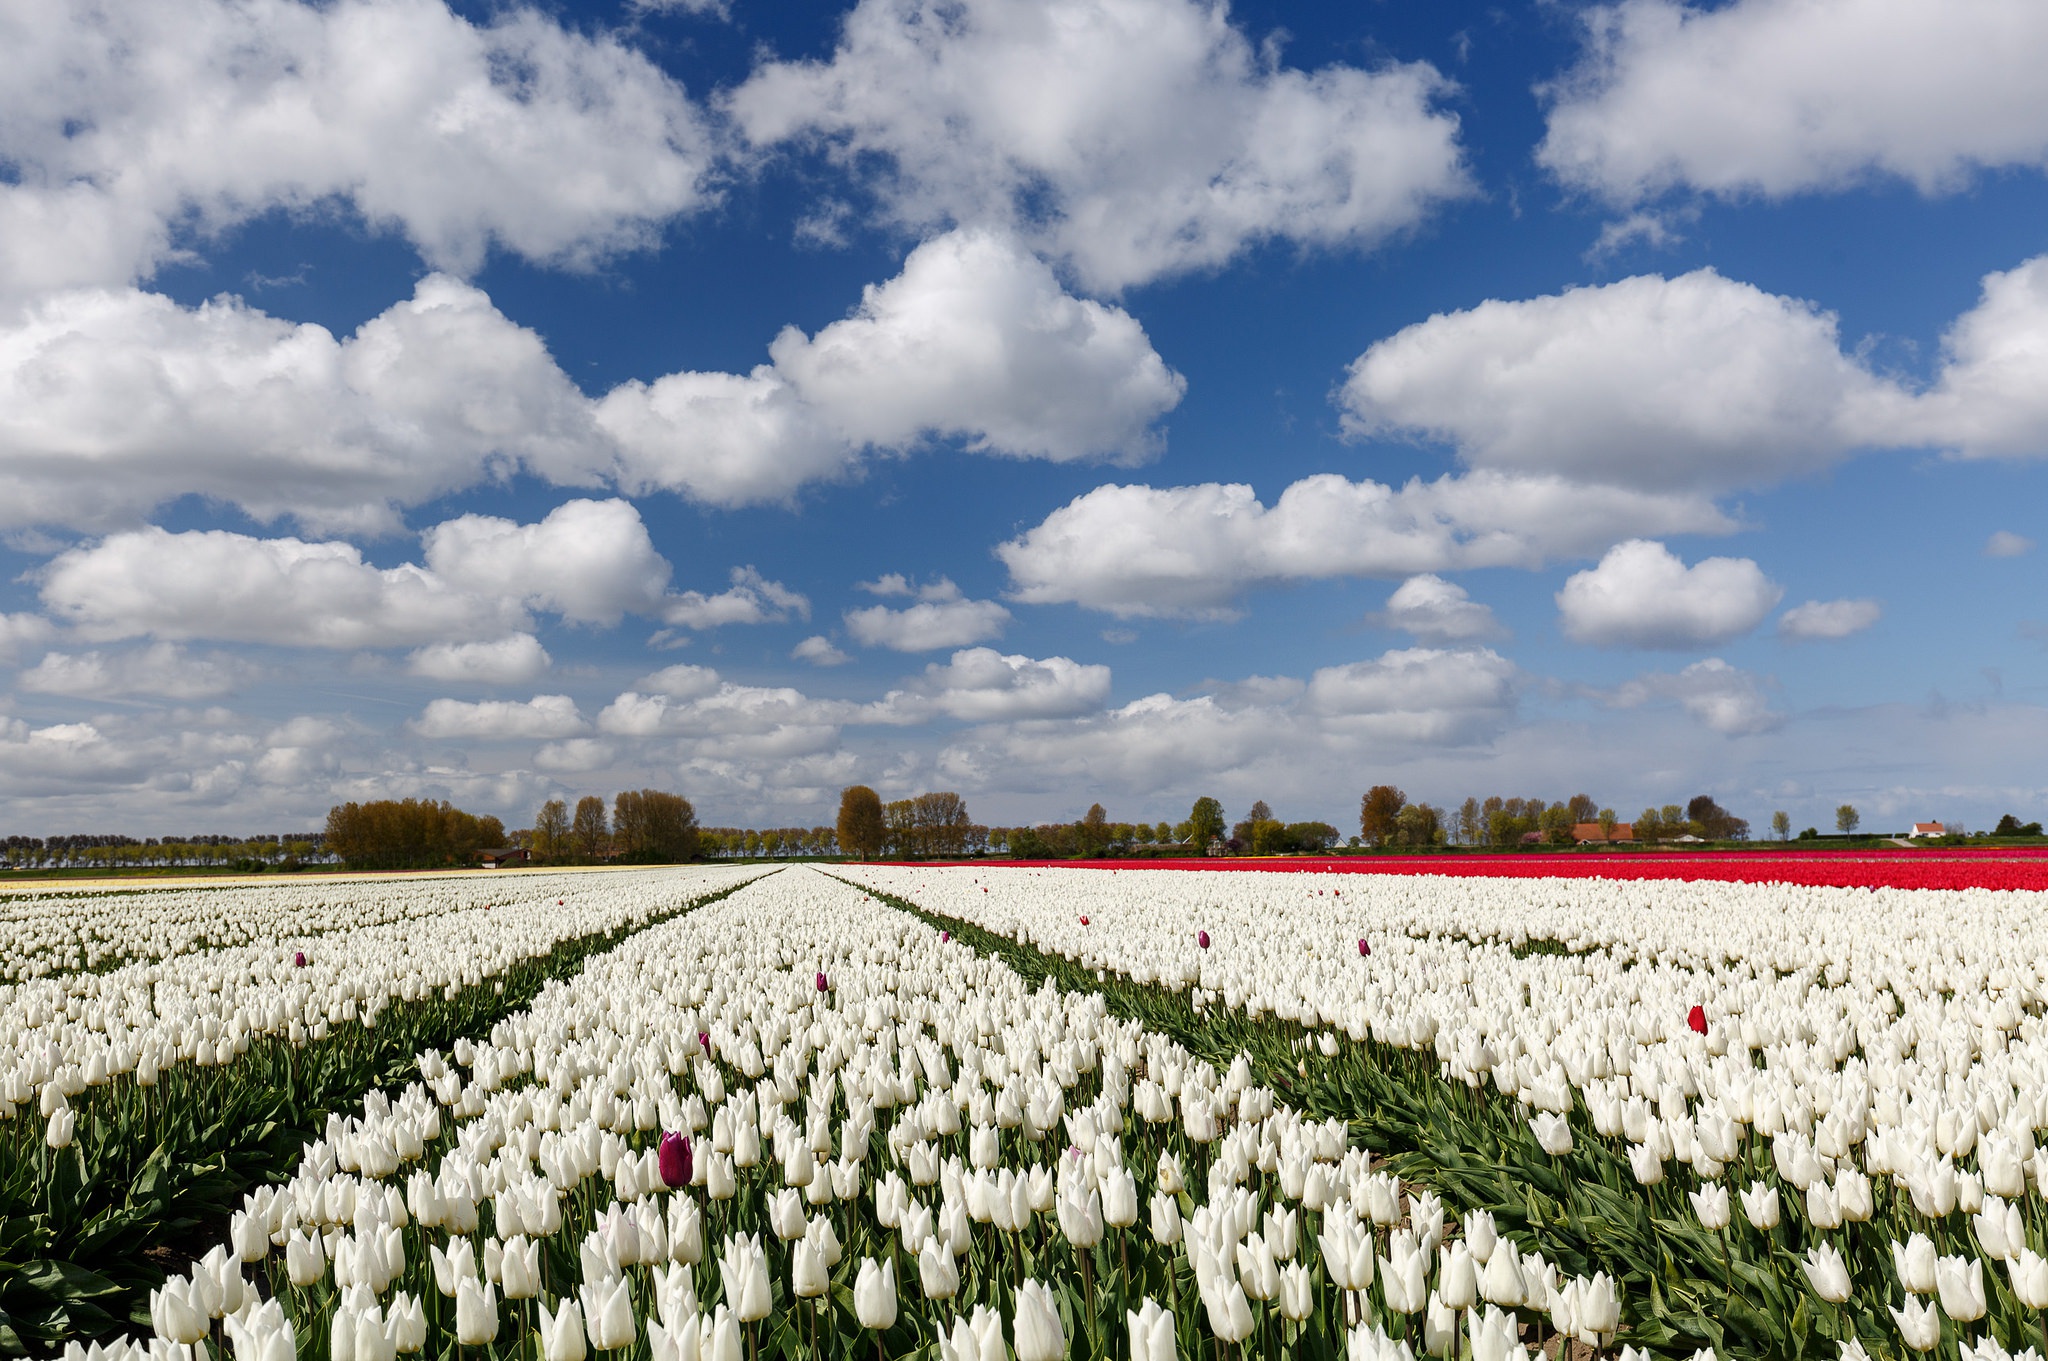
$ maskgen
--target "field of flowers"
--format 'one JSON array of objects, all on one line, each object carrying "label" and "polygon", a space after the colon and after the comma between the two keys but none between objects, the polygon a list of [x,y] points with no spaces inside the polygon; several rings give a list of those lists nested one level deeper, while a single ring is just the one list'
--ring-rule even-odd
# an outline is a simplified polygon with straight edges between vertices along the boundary
[{"label": "field of flowers", "polygon": [[[753,1361],[761,1355],[980,1361],[1249,1356],[1514,1358],[1527,1352],[1720,1357],[2019,1356],[2048,1336],[2048,1158],[2034,1144],[2048,1120],[2048,934],[2034,893],[1577,879],[845,865],[323,887],[362,911],[253,892],[129,937],[113,923],[154,903],[63,901],[64,931],[21,928],[45,974],[0,988],[0,1032],[15,1041],[0,1132],[0,1349],[194,1361],[225,1348],[240,1361],[386,1361],[416,1353],[456,1361]],[[218,1105],[297,1103],[243,1161],[206,1161]],[[121,1182],[105,1170],[176,1128],[177,1152]],[[147,1187],[185,1194],[173,1225]]]}]

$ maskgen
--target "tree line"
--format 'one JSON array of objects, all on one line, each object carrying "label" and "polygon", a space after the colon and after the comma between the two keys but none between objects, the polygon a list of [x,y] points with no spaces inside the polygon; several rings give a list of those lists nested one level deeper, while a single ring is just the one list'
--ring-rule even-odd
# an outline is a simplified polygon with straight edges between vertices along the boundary
[{"label": "tree line", "polygon": [[693,807],[687,798],[671,792],[645,789],[617,794],[609,807],[600,795],[580,797],[573,812],[560,797],[544,802],[533,828],[514,839],[535,862],[552,864],[595,863],[681,863],[699,856],[702,836]]},{"label": "tree line", "polygon": [[1691,837],[1704,841],[1745,840],[1751,834],[1748,822],[1725,809],[1711,795],[1699,794],[1687,803],[1648,807],[1628,822],[1584,792],[1559,800],[1513,796],[1467,797],[1456,809],[1446,810],[1427,803],[1413,803],[1394,785],[1375,785],[1363,795],[1360,810],[1360,842],[1368,846],[1418,849],[1441,845],[1500,848],[1530,845],[1570,845],[1581,839],[1655,841]]},{"label": "tree line", "polygon": [[70,834],[45,837],[10,835],[0,840],[0,866],[15,868],[116,868],[241,867],[256,869],[325,860],[322,831],[270,833],[248,835],[210,834],[140,838],[117,834]]},{"label": "tree line", "polygon": [[473,865],[483,850],[504,846],[507,834],[499,817],[475,816],[442,801],[410,799],[340,804],[329,811],[324,837],[326,848],[352,869],[381,870],[433,868]]}]

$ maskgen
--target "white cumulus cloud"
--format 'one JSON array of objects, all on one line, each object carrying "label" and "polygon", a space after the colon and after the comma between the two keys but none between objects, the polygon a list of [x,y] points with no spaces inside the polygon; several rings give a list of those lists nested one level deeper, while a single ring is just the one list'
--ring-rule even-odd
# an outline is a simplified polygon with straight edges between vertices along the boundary
[{"label": "white cumulus cloud", "polygon": [[883,702],[908,722],[931,712],[973,723],[1070,716],[1099,709],[1108,695],[1112,676],[1108,666],[1079,663],[1065,657],[1036,658],[1003,654],[991,648],[977,647],[956,651],[947,663],[931,663],[910,690],[894,693]]},{"label": "white cumulus cloud", "polygon": [[55,629],[51,622],[42,616],[27,612],[15,613],[0,612],[0,663],[12,662],[25,650],[47,641],[54,635]]},{"label": "white cumulus cloud", "polygon": [[1876,623],[1882,615],[1882,606],[1874,599],[1839,599],[1828,601],[1808,601],[1787,611],[1779,620],[1778,631],[1781,636],[1797,640],[1818,640],[1843,638],[1867,629]]},{"label": "white cumulus cloud", "polygon": [[147,696],[187,701],[214,698],[246,687],[257,675],[257,669],[242,660],[221,654],[194,656],[175,643],[159,643],[126,652],[89,651],[76,654],[51,651],[35,666],[20,673],[16,683],[19,691],[79,698]]},{"label": "white cumulus cloud", "polygon": [[422,534],[426,567],[454,586],[481,595],[510,596],[534,608],[556,613],[571,622],[613,625],[626,613],[651,614],[661,611],[671,566],[656,550],[637,509],[625,500],[570,500],[533,525],[473,513],[443,522]]},{"label": "white cumulus cloud", "polygon": [[433,700],[410,725],[416,733],[429,738],[466,738],[483,740],[564,738],[587,730],[587,725],[572,698],[565,695],[539,695],[526,702],[508,701],[465,702],[446,698]]},{"label": "white cumulus cloud", "polygon": [[1436,315],[1372,345],[1352,366],[1342,392],[1346,429],[1357,435],[1416,435],[1450,442],[1468,466],[1644,489],[1722,491],[1776,481],[1826,467],[1862,443],[1885,441],[1908,398],[1842,352],[1834,315],[1702,269],[1671,280],[1649,275],[1522,301],[1488,301],[1465,311]]},{"label": "white cumulus cloud", "polygon": [[1013,598],[1033,604],[1073,603],[1123,616],[1229,617],[1239,594],[1252,585],[1353,576],[1395,577],[1487,566],[1535,567],[1553,558],[1589,554],[1630,535],[1728,532],[1736,526],[1700,495],[1579,485],[1564,480],[1484,471],[1392,486],[1323,473],[1292,483],[1269,508],[1248,485],[1211,483],[1177,487],[1107,484],[1077,498],[996,551],[1010,572]]},{"label": "white cumulus cloud", "polygon": [[1490,649],[1453,649],[1412,648],[1390,651],[1373,660],[1320,669],[1309,678],[1305,703],[1331,727],[1351,734],[1428,745],[1473,743],[1499,732],[1516,704],[1518,672],[1513,664]]},{"label": "white cumulus cloud", "polygon": [[167,500],[194,493],[233,503],[264,522],[288,515],[313,528],[389,531],[398,526],[397,510],[523,465],[559,481],[589,483],[610,465],[610,451],[593,424],[589,403],[562,373],[537,334],[508,320],[480,290],[444,275],[429,275],[412,294],[342,338],[315,324],[292,324],[228,297],[187,309],[160,295],[122,288],[52,294],[0,323],[0,525],[64,524],[92,529],[132,522]]},{"label": "white cumulus cloud", "polygon": [[1439,204],[1471,192],[1457,141],[1458,119],[1440,106],[1452,87],[1427,63],[1327,66],[1311,72],[1285,66],[1230,24],[1226,7],[1192,0],[1064,0],[1025,6],[998,0],[863,0],[847,18],[830,59],[766,63],[726,101],[741,130],[759,146],[815,138],[849,165],[881,159],[890,170],[871,180],[888,216],[917,228],[959,222],[1010,224],[1071,264],[1090,287],[1111,290],[1173,272],[1221,265],[1253,243],[1278,238],[1316,246],[1367,246],[1418,224]]},{"label": "white cumulus cloud", "polygon": [[406,661],[410,674],[446,682],[471,682],[485,684],[512,684],[530,680],[549,669],[552,659],[533,634],[515,633],[500,639],[466,643],[439,642],[414,651]]},{"label": "white cumulus cloud", "polygon": [[955,584],[943,578],[921,591],[918,602],[898,610],[881,605],[846,612],[843,617],[849,633],[860,645],[912,652],[961,647],[1000,636],[1012,616],[998,601],[966,599]]},{"label": "white cumulus cloud", "polygon": [[1371,617],[1371,622],[1405,631],[1417,638],[1428,642],[1461,642],[1502,637],[1505,631],[1488,607],[1470,599],[1467,590],[1434,574],[1425,573],[1406,580],[1390,595],[1384,609]]},{"label": "white cumulus cloud", "polygon": [[667,488],[719,506],[784,500],[809,482],[847,474],[866,448],[904,450],[935,439],[958,439],[978,453],[1065,461],[1085,457],[1143,458],[1159,446],[1153,423],[1178,403],[1186,384],[1154,351],[1141,326],[1125,311],[1066,294],[1048,267],[1006,235],[966,228],[929,240],[912,252],[897,278],[867,289],[856,312],[810,336],[788,327],[770,344],[770,362],[745,375],[688,372],[620,385],[601,400],[597,420],[619,448],[618,481],[630,492]]},{"label": "white cumulus cloud", "polygon": [[729,589],[712,595],[690,590],[668,598],[661,608],[661,617],[673,626],[701,629],[733,624],[783,623],[793,616],[808,620],[811,608],[808,598],[776,581],[769,580],[750,565],[731,569]]},{"label": "white cumulus cloud", "polygon": [[2048,89],[2039,78],[2048,61],[2048,12],[2031,0],[1743,0],[1712,6],[1676,0],[1624,0],[1585,10],[1589,44],[1580,65],[1549,89],[1552,105],[1537,159],[1566,184],[1624,206],[1678,187],[1731,197],[1835,189],[1878,176],[1902,179],[1928,194],[1957,188],[1979,169],[2048,164]]},{"label": "white cumulus cloud", "polygon": [[146,5],[35,4],[9,22],[10,76],[0,96],[11,173],[0,189],[0,294],[79,284],[120,284],[146,275],[190,241],[279,208],[306,212],[344,205],[370,227],[400,231],[433,267],[471,272],[494,244],[536,261],[581,264],[617,251],[656,244],[662,222],[707,203],[712,141],[700,114],[672,78],[613,36],[572,31],[530,6],[507,6],[485,24],[472,23],[436,0],[353,0],[322,6],[291,0],[167,0]]},{"label": "white cumulus cloud", "polygon": [[1573,640],[1605,646],[1680,648],[1716,644],[1751,631],[1780,600],[1783,593],[1752,560],[1721,557],[1705,559],[1690,568],[1660,542],[1632,539],[1610,549],[1595,567],[1572,575],[1555,597],[1563,629]]},{"label": "white cumulus cloud", "polygon": [[1983,550],[1985,556],[2000,558],[2009,558],[2023,556],[2035,547],[2035,540],[2011,531],[2001,530],[1989,535]]},{"label": "white cumulus cloud", "polygon": [[1264,676],[1188,698],[1156,693],[1108,710],[1063,720],[1022,719],[979,726],[949,742],[934,762],[938,773],[959,787],[1056,790],[1069,797],[1075,788],[1121,790],[1139,796],[1194,780],[1283,781],[1307,768],[1355,770],[1360,760],[1384,761],[1390,753],[1453,750],[1486,744],[1507,728],[1518,700],[1519,676],[1513,664],[1487,650],[1405,649],[1365,661],[1318,670],[1307,680]]},{"label": "white cumulus cloud", "polygon": [[349,543],[257,538],[226,531],[171,532],[151,526],[59,554],[40,574],[41,596],[52,612],[94,639],[148,636],[174,640],[199,638],[333,648],[369,648],[491,639],[525,629],[531,621],[516,600],[464,592],[415,564],[380,570]]},{"label": "white cumulus cloud", "polygon": [[1754,676],[1718,658],[1708,658],[1692,664],[1677,673],[1648,673],[1624,684],[1605,700],[1613,708],[1631,708],[1659,699],[1676,701],[1687,713],[1713,731],[1730,736],[1749,735],[1773,730],[1783,723],[1783,715],[1772,710],[1762,684]]},{"label": "white cumulus cloud", "polygon": [[1905,437],[1916,435],[1961,457],[2048,457],[2048,256],[2037,256],[2008,271],[1985,275],[1977,305],[1959,317],[1943,336],[1943,361],[1932,386],[1918,398]]},{"label": "white cumulus cloud", "polygon": [[800,660],[819,667],[833,667],[849,663],[854,659],[822,635],[814,635],[804,639],[793,648],[790,655],[795,660]]}]

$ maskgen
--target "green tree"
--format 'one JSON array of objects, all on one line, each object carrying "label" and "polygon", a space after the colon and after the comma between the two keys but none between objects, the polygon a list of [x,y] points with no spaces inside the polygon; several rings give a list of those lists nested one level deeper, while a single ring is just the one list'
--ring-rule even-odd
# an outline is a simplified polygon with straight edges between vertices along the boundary
[{"label": "green tree", "polygon": [[1091,805],[1075,828],[1077,849],[1081,855],[1098,858],[1107,848],[1112,839],[1105,808],[1098,802]]},{"label": "green tree", "polygon": [[1598,812],[1596,820],[1600,826],[1603,841],[1613,841],[1618,822],[1618,818],[1613,808],[1602,808]]},{"label": "green tree", "polygon": [[861,784],[843,789],[836,826],[837,840],[842,854],[865,861],[880,853],[886,834],[882,802],[872,788]]},{"label": "green tree", "polygon": [[1789,838],[1791,830],[1791,820],[1787,811],[1777,810],[1771,815],[1771,827],[1773,832],[1780,841],[1784,841]]},{"label": "green tree", "polygon": [[1393,840],[1401,846],[1418,848],[1435,845],[1441,836],[1441,817],[1438,810],[1426,804],[1406,804],[1396,813]]},{"label": "green tree", "polygon": [[1392,785],[1377,785],[1370,788],[1362,798],[1360,816],[1360,833],[1367,842],[1376,845],[1383,845],[1395,834],[1397,818],[1407,801],[1404,793]]},{"label": "green tree", "polygon": [[1855,832],[1860,824],[1860,813],[1853,805],[1846,803],[1839,806],[1835,815],[1835,824],[1839,833],[1847,834]]},{"label": "green tree", "polygon": [[1195,801],[1186,824],[1187,832],[1183,839],[1204,850],[1211,841],[1223,836],[1227,828],[1223,805],[1214,797],[1202,796]]}]

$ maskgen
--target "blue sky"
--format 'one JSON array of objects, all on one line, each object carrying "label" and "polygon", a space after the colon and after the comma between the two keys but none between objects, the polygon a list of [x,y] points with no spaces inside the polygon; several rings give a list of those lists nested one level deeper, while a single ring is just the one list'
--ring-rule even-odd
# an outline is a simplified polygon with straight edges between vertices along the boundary
[{"label": "blue sky", "polygon": [[7,830],[160,833],[315,825],[334,801],[420,794],[525,823],[543,799],[648,785],[684,791],[712,825],[829,822],[842,785],[959,790],[982,821],[1180,817],[1198,794],[1349,825],[1364,787],[1390,780],[1419,800],[1588,792],[1623,813],[1708,792],[1761,827],[1775,808],[1823,828],[1846,799],[1877,825],[2043,811],[2042,454],[2048,453],[2047,14],[2024,0],[1329,6],[1085,0],[1043,3],[447,5],[441,0],[179,0],[138,10],[52,5],[8,21],[0,102],[0,818]]}]

